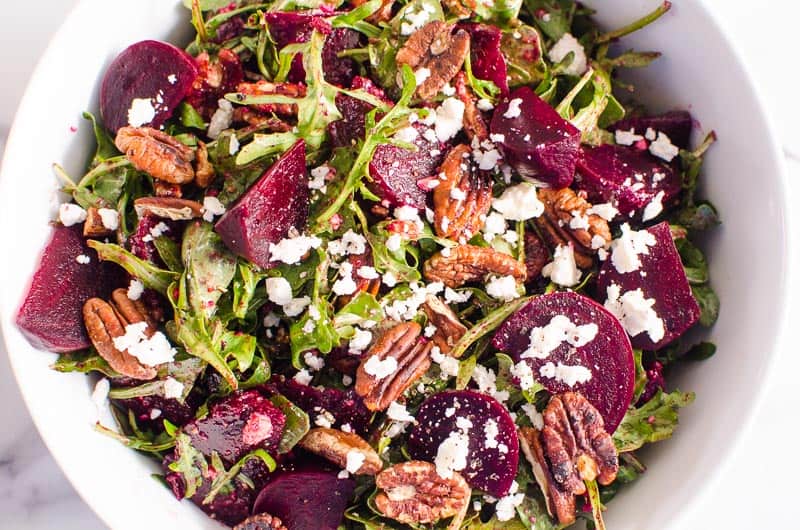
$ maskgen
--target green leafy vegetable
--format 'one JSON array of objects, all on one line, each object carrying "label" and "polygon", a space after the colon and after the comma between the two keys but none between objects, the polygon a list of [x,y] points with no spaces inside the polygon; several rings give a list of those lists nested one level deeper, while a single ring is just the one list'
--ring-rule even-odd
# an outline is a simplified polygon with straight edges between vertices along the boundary
[{"label": "green leafy vegetable", "polygon": [[150,263],[137,257],[128,251],[118,245],[109,243],[103,243],[96,240],[87,240],[88,246],[96,250],[100,259],[116,263],[122,267],[133,276],[141,280],[145,287],[155,290],[162,294],[166,294],[168,287],[178,278],[177,274],[171,271],[161,269]]},{"label": "green leafy vegetable", "polygon": [[282,411],[286,417],[286,421],[281,439],[279,443],[278,452],[282,454],[289,452],[305,435],[310,430],[310,421],[307,414],[293,403],[281,395],[276,395],[270,398],[270,401]]},{"label": "green leafy vegetable", "polygon": [[193,311],[197,314],[202,314],[205,318],[209,318],[217,311],[217,302],[222,294],[226,292],[236,272],[237,259],[227,248],[209,222],[192,222],[187,228],[184,233],[181,252],[185,269],[184,275],[188,289],[188,299]]},{"label": "green leafy vegetable", "polygon": [[659,441],[670,438],[678,423],[678,409],[693,403],[695,394],[676,391],[668,394],[658,390],[654,397],[638,409],[632,408],[628,411],[613,435],[613,439],[619,453],[637,450],[645,444]]}]

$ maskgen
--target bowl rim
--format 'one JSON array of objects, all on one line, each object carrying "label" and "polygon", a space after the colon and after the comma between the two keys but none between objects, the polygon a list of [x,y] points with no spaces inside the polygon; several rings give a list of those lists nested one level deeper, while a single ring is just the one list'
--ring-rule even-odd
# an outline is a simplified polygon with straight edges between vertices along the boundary
[{"label": "bowl rim", "polygon": [[[774,379],[779,358],[785,351],[785,343],[788,327],[788,293],[793,293],[796,275],[791,274],[794,261],[791,235],[795,230],[794,217],[788,203],[786,161],[773,118],[767,109],[763,91],[755,80],[736,41],[708,4],[708,0],[688,0],[700,10],[710,24],[716,36],[730,52],[746,83],[745,90],[752,95],[752,101],[761,116],[767,136],[764,140],[779,171],[775,178],[780,195],[777,199],[782,215],[782,228],[783,239],[781,248],[780,277],[775,281],[787,287],[780,292],[777,302],[779,317],[775,325],[776,334],[770,339],[762,383],[754,390],[745,412],[741,417],[741,424],[731,441],[721,449],[721,462],[694,491],[691,503],[671,521],[669,528],[684,528],[683,523],[693,519],[701,500],[705,499],[731,468],[733,464],[731,456],[738,454],[746,432],[751,430],[757,414],[763,405],[767,391]],[[6,318],[0,318],[0,330],[14,378],[30,417],[50,454],[84,503],[109,527],[117,518],[109,507],[92,502],[91,484],[72,473],[68,455],[59,450],[57,441],[46,435],[47,429],[35,415],[29,397],[30,390],[21,385],[20,366],[15,360],[18,354],[12,353],[8,339],[9,333],[20,333],[13,325],[6,326]],[[79,12],[95,0],[78,0],[70,9],[57,30],[49,40],[26,86],[10,127],[0,167],[0,191],[9,178],[7,164],[18,141],[21,117],[26,115],[35,104],[31,96],[31,87],[40,83],[51,61],[54,49],[76,25],[80,25]],[[8,312],[16,313],[18,307],[0,307],[0,314]]]}]

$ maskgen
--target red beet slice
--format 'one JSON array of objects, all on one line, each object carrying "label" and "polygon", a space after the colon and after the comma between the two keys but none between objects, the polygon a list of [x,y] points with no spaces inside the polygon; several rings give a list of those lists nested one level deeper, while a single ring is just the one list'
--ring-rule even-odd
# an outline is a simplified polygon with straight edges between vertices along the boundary
[{"label": "red beet slice", "polygon": [[[80,226],[67,227],[53,226],[51,237],[44,250],[32,279],[31,285],[16,316],[16,323],[29,342],[36,348],[61,353],[79,350],[91,345],[85,330],[82,313],[82,308],[86,300],[93,297],[106,298],[117,284],[120,276],[114,265],[100,262],[95,251],[86,245]],[[76,258],[82,255],[89,258],[88,264],[79,263]]]},{"label": "red beet slice", "polygon": [[508,411],[502,404],[490,396],[470,390],[440,392],[428,398],[421,406],[416,417],[418,423],[408,438],[408,449],[413,458],[431,462],[435,461],[439,447],[452,433],[462,431],[456,422],[465,417],[472,425],[466,433],[469,439],[466,468],[460,472],[469,484],[496,497],[501,497],[507,494],[518,471],[519,444],[515,424]]},{"label": "red beet slice", "polygon": [[643,331],[630,339],[634,347],[649,350],[658,349],[673,341],[699,320],[700,309],[688,283],[680,257],[673,240],[669,225],[666,221],[647,229],[655,237],[656,245],[648,247],[649,254],[639,254],[641,266],[638,270],[626,273],[618,272],[611,259],[607,259],[602,265],[597,284],[599,296],[606,296],[608,287],[613,284],[619,285],[622,296],[626,292],[641,289],[645,299],[655,299],[653,309],[664,324],[665,333],[662,339],[655,342]]},{"label": "red beet slice", "polygon": [[[315,29],[325,34],[330,34],[332,30],[331,26],[323,17],[292,12],[268,12],[264,16],[271,37],[279,50],[289,44],[307,42]],[[302,54],[298,54],[293,59],[290,71],[288,75],[288,81],[296,83],[305,82],[305,72],[302,62]]]},{"label": "red beet slice", "polygon": [[[572,182],[579,153],[581,134],[579,130],[570,123],[559,116],[549,104],[537,96],[533,90],[528,87],[520,87],[512,92],[508,99],[497,106],[493,115],[490,128],[493,134],[501,134],[505,139],[499,143],[506,161],[521,175],[535,178],[546,183],[555,188],[567,187]],[[518,106],[518,114],[512,107],[509,113],[510,102],[521,100]]]},{"label": "red beet slice", "polygon": [[285,416],[277,407],[255,390],[236,393],[212,405],[208,415],[183,426],[183,430],[191,439],[191,445],[208,457],[215,451],[228,464],[233,464],[246,454],[258,448],[262,448],[275,455],[285,424]]},{"label": "red beet slice", "polygon": [[[564,341],[544,358],[529,357],[525,359],[533,372],[534,378],[552,393],[576,391],[585,396],[603,416],[607,432],[612,433],[621,421],[632,399],[634,388],[635,373],[633,352],[627,334],[616,317],[599,304],[587,297],[573,292],[556,292],[534,298],[503,323],[496,333],[492,341],[494,347],[512,356],[515,362],[519,362],[530,345],[531,329],[548,325],[554,316],[563,315],[576,325],[596,324],[598,329],[594,338],[584,345],[576,347]],[[585,382],[578,382],[572,387],[557,379],[540,375],[540,369],[548,363],[586,367],[591,373],[591,378]]]},{"label": "red beet slice", "polygon": [[425,138],[423,134],[426,128],[421,125],[415,125],[419,133],[414,142],[418,149],[414,152],[394,145],[384,144],[378,146],[369,165],[369,172],[372,179],[371,189],[382,199],[389,202],[393,206],[409,205],[421,209],[425,207],[427,193],[419,187],[417,180],[435,175],[442,161],[446,147],[438,141],[432,142]]},{"label": "red beet slice", "polygon": [[305,160],[305,144],[303,140],[299,140],[278,159],[259,179],[216,223],[215,229],[231,251],[246,258],[264,269],[274,267],[277,263],[270,261],[270,243],[276,243],[286,236],[290,228],[294,227],[302,231],[307,220],[309,201]]},{"label": "red beet slice", "polygon": [[466,30],[470,35],[470,60],[473,73],[479,79],[491,81],[500,88],[501,96],[507,96],[509,92],[506,61],[501,51],[501,45],[502,33],[500,29],[494,26],[474,23],[462,23],[457,26]]},{"label": "red beet slice", "polygon": [[135,99],[149,100],[156,113],[150,122],[139,124],[158,128],[172,115],[173,111],[189,92],[198,73],[197,66],[193,58],[182,50],[170,44],[158,41],[146,40],[134,44],[119,54],[106,71],[101,87],[100,104],[101,114],[104,124],[112,133],[129,124],[128,113]]},{"label": "red beet slice", "polygon": [[681,177],[672,167],[659,161],[648,152],[634,147],[607,144],[596,147],[584,147],[578,165],[578,174],[575,180],[577,189],[587,192],[590,201],[595,203],[612,202],[623,218],[641,219],[645,208],[661,194],[660,201],[665,208],[676,199],[681,190]]},{"label": "red beet slice", "polygon": [[263,488],[256,499],[252,514],[268,513],[280,519],[289,530],[336,530],[341,522],[346,508],[353,496],[356,482],[351,479],[339,479],[336,474],[314,471],[289,471],[280,475]]},{"label": "red beet slice", "polygon": [[339,53],[346,50],[360,47],[362,43],[361,34],[358,32],[348,28],[335,28],[327,38],[324,46],[322,56],[324,76],[329,83],[344,87],[349,86],[358,72],[358,65],[353,59],[346,57],[338,57]]},{"label": "red beet slice", "polygon": [[[330,123],[328,129],[333,145],[337,147],[348,146],[365,137],[365,117],[375,106],[361,100],[340,93],[336,97],[336,105],[343,118]],[[394,102],[387,98],[383,90],[375,85],[370,79],[356,75],[351,82],[351,89],[361,89],[385,101],[390,105]]]},{"label": "red beet slice", "polygon": [[619,130],[630,131],[632,128],[636,134],[644,136],[648,128],[662,132],[668,136],[673,144],[683,149],[689,148],[690,137],[693,126],[693,119],[689,111],[671,111],[655,116],[644,116],[627,118],[617,122],[612,126],[612,130]]}]

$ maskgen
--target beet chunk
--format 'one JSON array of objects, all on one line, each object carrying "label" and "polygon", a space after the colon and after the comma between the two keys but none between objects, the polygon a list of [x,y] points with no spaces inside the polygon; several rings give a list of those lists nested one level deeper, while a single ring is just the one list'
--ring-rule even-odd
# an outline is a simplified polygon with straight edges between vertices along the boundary
[{"label": "beet chunk", "polygon": [[254,390],[236,393],[212,405],[207,416],[192,422],[183,427],[183,432],[190,437],[192,445],[206,456],[210,456],[212,452],[217,452],[226,464],[233,464],[246,454],[258,448],[262,448],[272,454],[276,453],[285,423],[285,415],[267,399]]},{"label": "beet chunk", "polygon": [[660,162],[646,151],[631,147],[607,144],[596,147],[586,147],[582,149],[582,156],[578,163],[578,175],[576,179],[576,188],[587,192],[589,200],[594,203],[611,202],[618,210],[621,218],[641,220],[646,209],[651,203],[658,204],[665,208],[676,199],[681,190],[681,176],[670,166]]},{"label": "beet chunk", "polygon": [[[270,35],[275,43],[278,51],[289,44],[307,42],[315,29],[327,35],[331,33],[332,29],[330,25],[323,17],[292,12],[268,12],[264,16]],[[289,82],[297,83],[305,81],[305,73],[302,54],[297,54],[294,58],[287,78]]]},{"label": "beet chunk", "polygon": [[[576,391],[585,396],[603,416],[607,432],[613,433],[623,417],[632,399],[635,380],[634,359],[630,341],[622,326],[614,315],[588,297],[572,292],[556,292],[537,297],[524,306],[502,324],[491,341],[494,347],[510,355],[516,364],[523,359],[532,369],[533,377],[552,393]],[[588,380],[580,379],[571,386],[562,378],[552,377],[546,374],[559,365],[587,368],[591,376]],[[596,325],[596,333],[584,336],[584,341],[566,340],[578,332],[574,329],[569,331],[557,325],[554,317],[567,318],[571,326]],[[559,337],[556,327],[561,328],[564,339],[550,351],[540,343],[548,344],[547,338]],[[541,328],[536,343],[540,346],[534,350],[531,339],[531,331],[535,328]]]},{"label": "beet chunk", "polygon": [[644,136],[648,128],[650,128],[657,132],[662,132],[669,137],[673,145],[683,149],[688,149],[693,125],[693,118],[688,111],[677,110],[654,116],[646,116],[626,118],[617,122],[612,126],[612,130],[620,130],[629,131],[633,129],[634,133]]},{"label": "beet chunk", "polygon": [[[409,436],[408,449],[413,458],[436,463],[440,446],[454,432],[466,435],[469,441],[465,468],[459,471],[470,485],[498,498],[506,495],[517,473],[519,452],[519,444],[515,424],[508,411],[502,404],[490,396],[470,390],[440,392],[428,398],[421,406],[416,416],[417,425]],[[462,428],[466,419],[468,428]]]},{"label": "beet chunk", "polygon": [[349,86],[358,72],[358,65],[353,59],[346,57],[339,57],[338,53],[350,49],[361,47],[361,34],[349,28],[335,28],[327,38],[324,46],[322,55],[324,76],[329,83],[344,87]]},{"label": "beet chunk", "polygon": [[507,163],[523,176],[535,178],[546,183],[555,188],[562,188],[570,185],[573,179],[580,149],[581,132],[569,122],[560,117],[549,104],[537,96],[533,90],[527,87],[521,87],[513,91],[508,99],[497,106],[493,115],[490,128],[492,133],[503,135],[504,139],[498,143]]},{"label": "beet chunk", "polygon": [[143,108],[153,108],[152,119],[141,123],[151,112],[133,112],[138,119],[132,125],[145,125],[158,129],[171,116],[174,110],[190,91],[198,72],[194,59],[182,50],[170,44],[158,41],[146,40],[132,45],[119,54],[106,71],[101,87],[100,100],[101,116],[106,127],[113,133],[122,127],[129,125],[129,111],[132,107],[137,108],[133,100],[144,100]]},{"label": "beet chunk", "polygon": [[[74,351],[89,347],[91,344],[85,330],[82,313],[83,304],[92,297],[107,298],[118,282],[120,276],[114,264],[100,262],[95,251],[86,245],[80,226],[67,227],[53,226],[51,237],[44,250],[32,279],[30,287],[16,317],[16,323],[29,342],[36,348],[61,353]],[[89,263],[83,264],[75,260],[80,256],[89,257]]]},{"label": "beet chunk", "polygon": [[506,62],[501,50],[502,31],[495,26],[473,23],[462,23],[457,26],[467,31],[470,35],[470,59],[472,71],[477,78],[493,82],[500,90],[501,96],[507,96],[509,92]]},{"label": "beet chunk", "polygon": [[426,128],[421,125],[415,124],[419,134],[413,143],[418,147],[416,151],[408,150],[398,146],[387,144],[378,145],[369,166],[369,173],[372,178],[371,189],[383,200],[387,201],[393,206],[409,205],[419,209],[424,209],[427,194],[418,184],[418,180],[435,175],[443,159],[443,154],[446,150],[446,146],[437,141],[429,141],[423,134]]},{"label": "beet chunk", "polygon": [[289,228],[294,227],[302,231],[307,220],[309,201],[305,160],[305,144],[303,140],[299,140],[278,159],[259,179],[216,223],[215,228],[227,246],[235,253],[248,259],[262,268],[272,268],[277,264],[270,261],[270,243],[277,243],[288,234]]},{"label": "beet chunk", "polygon": [[[329,124],[328,129],[333,145],[337,147],[349,146],[359,140],[363,140],[365,136],[365,116],[376,107],[364,101],[341,93],[336,96],[336,105],[343,117]],[[361,89],[385,101],[390,105],[393,103],[385,94],[383,90],[375,85],[369,78],[357,76],[352,80],[351,89]]]},{"label": "beet chunk", "polygon": [[663,323],[663,336],[655,335],[642,331],[630,338],[634,347],[650,350],[658,349],[673,341],[700,319],[700,308],[693,295],[678,252],[673,240],[669,225],[666,221],[647,229],[654,238],[655,244],[647,247],[647,253],[637,255],[642,265],[632,272],[620,273],[613,262],[613,255],[603,263],[598,278],[597,287],[599,296],[608,296],[609,289],[618,286],[620,300],[626,293],[640,289],[645,300],[655,300],[652,308]]},{"label": "beet chunk", "polygon": [[254,505],[253,514],[268,513],[280,519],[289,530],[336,530],[341,522],[346,508],[353,496],[356,482],[351,479],[339,479],[335,473],[309,471],[283,472],[260,491]]}]

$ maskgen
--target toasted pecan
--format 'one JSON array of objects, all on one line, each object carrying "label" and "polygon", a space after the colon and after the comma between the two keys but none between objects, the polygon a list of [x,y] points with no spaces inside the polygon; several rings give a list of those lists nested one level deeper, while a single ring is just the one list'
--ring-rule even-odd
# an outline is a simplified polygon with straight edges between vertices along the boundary
[{"label": "toasted pecan", "polygon": [[434,225],[437,235],[457,241],[469,239],[482,228],[492,200],[492,185],[489,179],[473,169],[469,161],[470,147],[461,143],[449,151],[440,168],[438,185],[433,189]]},{"label": "toasted pecan", "polygon": [[195,174],[192,162],[195,157],[194,151],[173,137],[159,130],[147,127],[123,127],[117,132],[115,143],[118,149],[123,152],[136,169],[148,173],[154,178],[175,184],[183,184],[193,181]]},{"label": "toasted pecan", "polygon": [[376,475],[383,467],[383,462],[375,451],[366,441],[356,434],[330,428],[318,427],[312,429],[300,440],[299,445],[307,450],[325,458],[343,468],[347,468],[348,455],[354,450],[364,457],[363,462],[358,469],[352,473],[359,475]]},{"label": "toasted pecan", "polygon": [[417,95],[423,99],[430,99],[452,80],[461,68],[469,52],[470,40],[469,34],[464,29],[458,29],[453,33],[454,25],[439,21],[431,21],[413,33],[396,55],[396,61],[398,65],[407,64],[416,71],[425,68],[431,73],[417,88]]},{"label": "toasted pecan", "polygon": [[441,251],[431,257],[423,266],[423,275],[429,282],[440,281],[449,287],[455,288],[470,282],[484,280],[487,275],[494,274],[500,276],[512,276],[518,281],[526,281],[526,270],[525,265],[509,255],[487,247],[480,247],[472,245],[459,245],[449,249],[447,256]]}]

